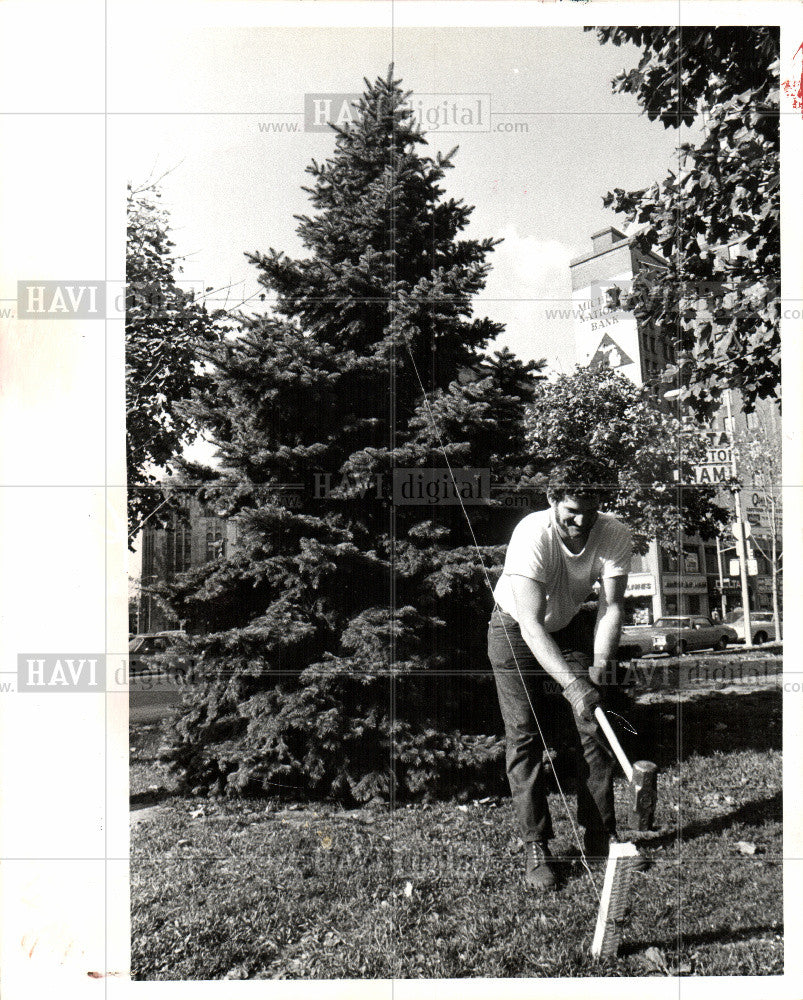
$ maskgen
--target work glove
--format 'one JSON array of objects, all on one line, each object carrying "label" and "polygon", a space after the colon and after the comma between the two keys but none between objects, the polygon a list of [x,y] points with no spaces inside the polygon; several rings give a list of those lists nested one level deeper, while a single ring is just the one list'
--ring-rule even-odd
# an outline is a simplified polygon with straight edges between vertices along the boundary
[{"label": "work glove", "polygon": [[632,710],[632,699],[629,693],[622,685],[624,672],[616,660],[610,660],[597,662],[589,668],[589,678],[592,684],[599,688],[603,706],[606,711],[612,711],[625,716]]},{"label": "work glove", "polygon": [[575,715],[583,723],[587,726],[594,726],[596,722],[594,715],[594,709],[602,704],[601,694],[597,687],[584,678],[578,676],[562,691],[563,695],[569,703]]}]

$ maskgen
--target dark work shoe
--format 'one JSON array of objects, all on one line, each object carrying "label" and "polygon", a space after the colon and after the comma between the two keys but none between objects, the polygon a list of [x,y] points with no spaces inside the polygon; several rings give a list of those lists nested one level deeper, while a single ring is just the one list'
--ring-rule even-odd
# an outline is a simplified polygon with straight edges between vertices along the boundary
[{"label": "dark work shoe", "polygon": [[551,855],[547,842],[537,841],[525,842],[526,869],[525,880],[530,887],[539,891],[553,891],[556,887],[556,881],[555,876],[550,865]]},{"label": "dark work shoe", "polygon": [[586,829],[584,833],[583,844],[583,848],[586,858],[590,862],[594,862],[607,861],[609,853],[609,847],[611,843],[616,841],[616,836],[602,831]]},{"label": "dark work shoe", "polygon": [[[584,851],[588,862],[607,863],[611,844],[619,843],[619,839],[616,834],[608,834],[604,832],[586,830],[584,836]],[[631,870],[640,872],[646,870],[650,863],[640,850],[638,855],[631,860]]]}]

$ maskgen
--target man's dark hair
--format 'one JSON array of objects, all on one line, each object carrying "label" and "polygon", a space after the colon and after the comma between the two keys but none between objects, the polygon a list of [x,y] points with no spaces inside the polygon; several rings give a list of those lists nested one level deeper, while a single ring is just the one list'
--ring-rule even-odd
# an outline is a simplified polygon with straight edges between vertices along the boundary
[{"label": "man's dark hair", "polygon": [[551,503],[560,502],[568,498],[592,500],[596,506],[600,506],[613,483],[611,472],[604,464],[594,459],[583,457],[572,457],[561,462],[552,469],[549,475],[547,487],[547,497]]}]

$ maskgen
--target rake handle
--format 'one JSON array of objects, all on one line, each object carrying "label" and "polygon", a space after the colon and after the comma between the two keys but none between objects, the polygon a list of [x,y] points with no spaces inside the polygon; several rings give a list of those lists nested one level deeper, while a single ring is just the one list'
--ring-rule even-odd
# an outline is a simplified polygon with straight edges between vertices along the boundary
[{"label": "rake handle", "polygon": [[633,768],[623,750],[616,735],[606,717],[601,707],[597,706],[595,710],[595,717],[600,727],[603,731],[623,770],[628,782],[632,782],[633,778]]}]

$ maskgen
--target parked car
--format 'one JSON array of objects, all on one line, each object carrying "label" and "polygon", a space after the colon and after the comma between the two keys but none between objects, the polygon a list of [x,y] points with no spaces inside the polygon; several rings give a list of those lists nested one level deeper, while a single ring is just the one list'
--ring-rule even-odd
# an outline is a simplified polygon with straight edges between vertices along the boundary
[{"label": "parked car", "polygon": [[620,659],[634,658],[652,653],[667,653],[671,655],[680,655],[693,650],[710,648],[722,650],[739,640],[736,631],[727,624],[713,624],[709,618],[697,616],[667,616],[659,619],[651,626],[624,626],[620,639],[619,654]]},{"label": "parked car", "polygon": [[[751,611],[751,622],[752,644],[759,645],[769,641],[775,641],[777,637],[773,612],[767,612]],[[741,642],[745,642],[746,631],[744,613],[740,610],[732,613],[727,618],[728,625],[733,628]]]},{"label": "parked car", "polygon": [[166,651],[180,643],[186,636],[185,632],[178,630],[136,635],[129,640],[129,675],[133,676],[157,672],[162,669],[157,660],[158,654]]}]

